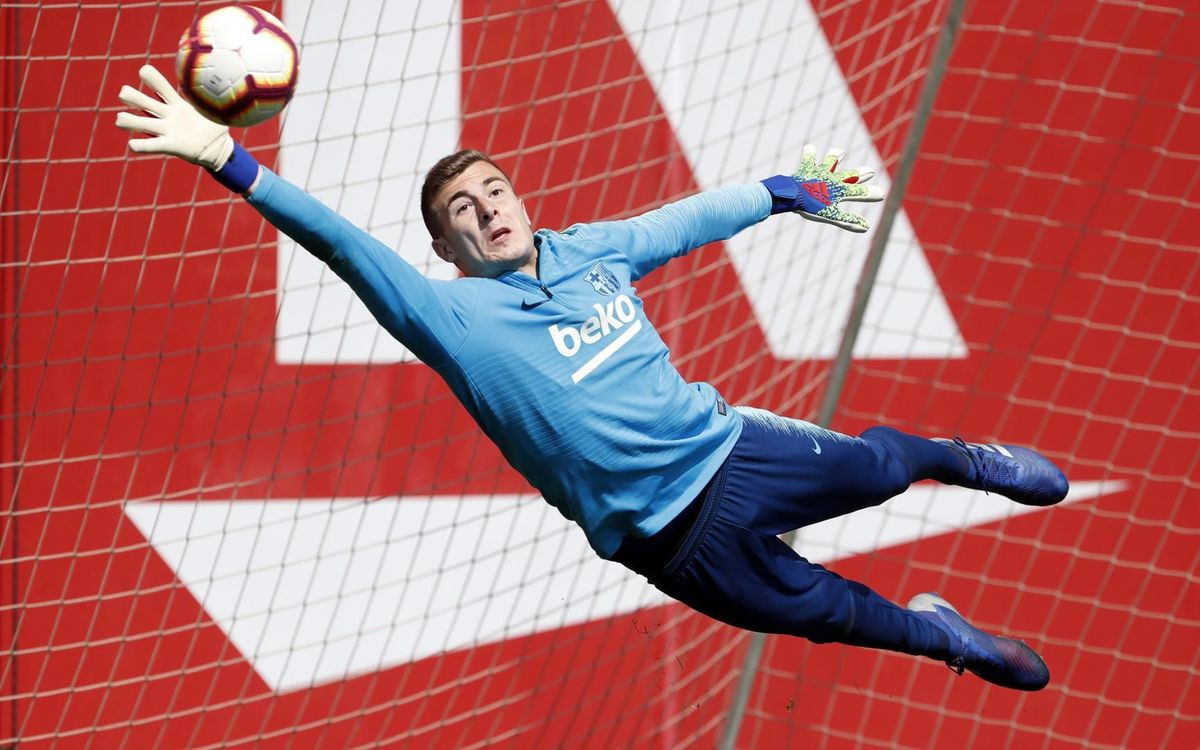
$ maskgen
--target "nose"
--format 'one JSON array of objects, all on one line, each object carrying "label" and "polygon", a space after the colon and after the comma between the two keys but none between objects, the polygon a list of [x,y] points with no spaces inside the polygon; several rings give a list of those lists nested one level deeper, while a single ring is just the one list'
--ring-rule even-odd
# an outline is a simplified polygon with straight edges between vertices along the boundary
[{"label": "nose", "polygon": [[495,218],[497,211],[495,204],[486,199],[481,202],[479,210],[479,215],[481,223],[485,225]]}]

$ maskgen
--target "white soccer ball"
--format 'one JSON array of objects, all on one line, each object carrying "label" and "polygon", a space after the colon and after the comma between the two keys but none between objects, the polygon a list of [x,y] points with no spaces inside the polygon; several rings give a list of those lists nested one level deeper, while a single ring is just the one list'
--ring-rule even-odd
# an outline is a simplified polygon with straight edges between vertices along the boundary
[{"label": "white soccer ball", "polygon": [[181,93],[207,118],[230,126],[248,126],[260,123],[279,113],[291,99],[298,79],[299,59],[297,44],[280,21],[269,13],[255,7],[242,5],[223,7],[197,18],[181,38],[176,60],[176,76]]}]

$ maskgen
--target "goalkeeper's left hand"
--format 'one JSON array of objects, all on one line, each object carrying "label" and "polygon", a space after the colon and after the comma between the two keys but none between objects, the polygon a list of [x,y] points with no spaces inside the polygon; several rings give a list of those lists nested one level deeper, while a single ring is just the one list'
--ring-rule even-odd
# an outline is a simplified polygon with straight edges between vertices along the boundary
[{"label": "goalkeeper's left hand", "polygon": [[838,204],[842,201],[876,202],[883,199],[884,193],[879,187],[862,185],[874,176],[875,172],[867,167],[837,171],[844,152],[839,149],[831,149],[819,163],[816,158],[816,149],[812,144],[804,145],[800,167],[791,175],[778,175],[762,181],[772,195],[772,213],[794,212],[810,220],[832,224],[847,230],[860,233],[868,231],[869,225],[863,216],[843,210]]}]

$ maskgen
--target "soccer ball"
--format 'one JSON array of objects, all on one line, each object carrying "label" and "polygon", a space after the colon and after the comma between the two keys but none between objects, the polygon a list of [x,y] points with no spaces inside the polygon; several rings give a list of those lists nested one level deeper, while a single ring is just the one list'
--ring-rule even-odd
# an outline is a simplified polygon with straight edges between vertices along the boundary
[{"label": "soccer ball", "polygon": [[298,50],[294,40],[278,19],[257,8],[243,5],[222,7],[196,19],[181,38],[176,60],[176,75],[181,92],[207,119],[233,126],[248,126],[260,123],[279,113],[292,98],[298,78]]}]

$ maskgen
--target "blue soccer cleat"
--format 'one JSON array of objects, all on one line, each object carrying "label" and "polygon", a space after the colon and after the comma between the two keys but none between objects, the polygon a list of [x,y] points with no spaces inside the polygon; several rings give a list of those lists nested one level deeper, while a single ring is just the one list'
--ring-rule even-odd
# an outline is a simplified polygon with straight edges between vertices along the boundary
[{"label": "blue soccer cleat", "polygon": [[1035,506],[1048,506],[1063,501],[1068,491],[1068,480],[1060,469],[1036,451],[1012,445],[968,443],[957,437],[952,440],[939,438],[938,441],[966,455],[970,464],[969,477],[957,483],[962,486],[1000,494],[1018,503]]},{"label": "blue soccer cleat", "polygon": [[972,626],[945,600],[936,593],[917,594],[908,604],[907,608],[918,613],[947,634],[951,643],[951,653],[956,655],[946,663],[960,675],[966,670],[993,684],[1012,689],[1034,691],[1045,688],[1050,678],[1048,667],[1038,654],[1022,641],[991,635]]}]

